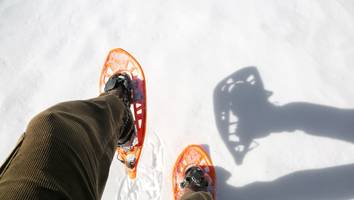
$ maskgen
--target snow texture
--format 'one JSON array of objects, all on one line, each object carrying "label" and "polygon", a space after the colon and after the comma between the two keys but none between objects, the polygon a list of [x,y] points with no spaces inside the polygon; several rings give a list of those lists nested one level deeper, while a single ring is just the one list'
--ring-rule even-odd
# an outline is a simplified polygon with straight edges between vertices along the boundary
[{"label": "snow texture", "polygon": [[148,134],[136,182],[129,182],[121,165],[115,160],[112,164],[103,199],[172,199],[171,172],[176,158],[184,147],[191,143],[207,145],[217,170],[218,182],[217,199],[260,200],[335,200],[354,199],[354,92],[352,84],[354,71],[354,3],[350,0],[325,1],[321,0],[241,0],[186,0],[182,1],[162,0],[139,1],[105,0],[76,1],[0,0],[0,120],[0,160],[5,160],[29,121],[38,112],[58,102],[95,97],[98,92],[98,75],[109,50],[118,47],[124,48],[135,56],[144,68],[148,82]]}]

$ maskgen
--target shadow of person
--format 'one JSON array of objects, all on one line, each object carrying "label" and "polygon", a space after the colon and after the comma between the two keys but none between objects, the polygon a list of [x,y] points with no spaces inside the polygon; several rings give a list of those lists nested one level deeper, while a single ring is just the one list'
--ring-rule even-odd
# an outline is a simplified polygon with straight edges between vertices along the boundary
[{"label": "shadow of person", "polygon": [[236,164],[242,164],[246,154],[258,145],[253,139],[265,137],[272,133],[289,132],[300,130],[312,135],[332,138],[354,143],[354,109],[342,109],[333,107],[302,102],[295,102],[280,106],[272,104],[269,99],[273,92],[265,90],[263,84],[262,80],[256,67],[246,67],[239,70],[227,77],[218,84],[215,89],[213,98],[214,102],[214,111],[216,124],[220,135],[231,153],[234,157]]},{"label": "shadow of person", "polygon": [[307,170],[292,173],[269,182],[256,182],[240,187],[235,187],[228,184],[227,182],[231,175],[228,171],[218,166],[215,167],[218,182],[217,183],[217,198],[225,200],[346,200],[354,197],[354,192],[353,188],[354,182],[354,164],[340,166],[321,169]]},{"label": "shadow of person", "polygon": [[223,168],[219,166],[214,166],[216,174],[217,181],[217,185],[216,189],[217,193],[217,199],[229,200],[236,199],[235,196],[236,195],[237,197],[238,193],[238,188],[228,184],[227,182],[230,178],[231,177],[231,173]]}]

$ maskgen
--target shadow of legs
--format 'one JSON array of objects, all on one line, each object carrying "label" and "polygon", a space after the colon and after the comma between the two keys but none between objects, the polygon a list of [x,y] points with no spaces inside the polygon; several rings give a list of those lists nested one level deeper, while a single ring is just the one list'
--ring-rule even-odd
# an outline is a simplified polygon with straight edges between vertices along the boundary
[{"label": "shadow of legs", "polygon": [[[354,184],[354,164],[349,165],[346,165],[321,169],[310,170],[306,170],[293,173],[287,175],[270,182],[255,182],[242,187],[235,187],[228,184],[227,181],[232,174],[221,167],[215,167],[218,179],[217,191],[218,199],[229,200],[310,200],[342,200],[354,198],[354,192],[353,188]],[[237,177],[236,173],[234,176]]]}]

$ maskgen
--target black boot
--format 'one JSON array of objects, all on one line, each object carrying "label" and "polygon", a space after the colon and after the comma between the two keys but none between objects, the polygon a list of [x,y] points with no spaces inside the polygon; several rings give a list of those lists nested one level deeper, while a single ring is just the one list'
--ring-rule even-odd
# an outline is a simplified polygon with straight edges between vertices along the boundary
[{"label": "black boot", "polygon": [[111,76],[105,85],[104,91],[107,93],[110,93],[116,95],[123,100],[123,101],[127,107],[130,107],[132,91],[132,86],[131,88],[132,82],[130,76],[127,74],[124,73],[120,74],[115,74]]},{"label": "black boot", "polygon": [[105,86],[104,91],[107,93],[112,94],[117,96],[122,100],[126,107],[123,122],[126,125],[122,127],[120,134],[119,132],[120,137],[117,146],[119,147],[123,147],[130,148],[132,145],[136,132],[134,123],[134,119],[131,111],[130,108],[132,96],[132,82],[130,76],[127,74],[123,73],[121,74],[116,74],[111,76],[107,82]]},{"label": "black boot", "polygon": [[203,169],[198,166],[192,166],[186,170],[184,179],[180,184],[181,188],[188,189],[195,192],[202,191],[207,191],[208,189],[209,184],[208,179],[205,172],[204,173]]}]

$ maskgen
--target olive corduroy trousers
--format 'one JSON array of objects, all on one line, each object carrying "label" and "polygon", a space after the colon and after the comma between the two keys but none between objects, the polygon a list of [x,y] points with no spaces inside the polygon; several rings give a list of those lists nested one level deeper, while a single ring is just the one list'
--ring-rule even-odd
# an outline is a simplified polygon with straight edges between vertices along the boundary
[{"label": "olive corduroy trousers", "polygon": [[[27,200],[48,199],[97,200],[101,199],[118,140],[124,136],[125,125],[130,124],[126,121],[129,110],[116,95],[104,94],[99,97],[87,100],[71,101],[58,104],[36,115],[29,123],[25,132],[12,152],[0,169],[0,200]],[[201,192],[189,193],[182,197],[183,200],[211,200],[210,194]]]}]

